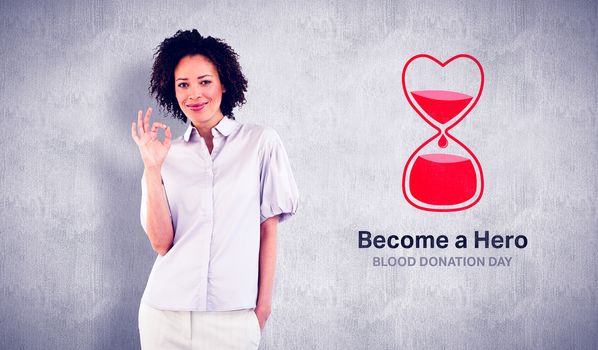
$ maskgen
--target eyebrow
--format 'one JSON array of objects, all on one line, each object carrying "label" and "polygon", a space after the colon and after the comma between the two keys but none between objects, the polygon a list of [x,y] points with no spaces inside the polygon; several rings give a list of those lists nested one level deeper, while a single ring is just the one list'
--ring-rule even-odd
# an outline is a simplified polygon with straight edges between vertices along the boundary
[{"label": "eyebrow", "polygon": [[[201,79],[212,75],[208,74],[207,74],[205,75],[199,76],[198,79]],[[184,78],[184,77],[182,78],[178,78],[174,81],[183,80],[188,80],[188,78]]]}]

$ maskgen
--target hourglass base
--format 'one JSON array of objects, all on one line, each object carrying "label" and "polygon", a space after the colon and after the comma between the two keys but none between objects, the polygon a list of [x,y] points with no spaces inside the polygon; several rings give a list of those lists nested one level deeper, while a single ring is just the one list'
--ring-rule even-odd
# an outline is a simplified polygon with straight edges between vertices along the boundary
[{"label": "hourglass base", "polygon": [[425,154],[417,157],[409,175],[409,188],[412,196],[420,202],[432,205],[445,205],[449,206],[464,203],[473,198],[476,193],[477,187],[477,183],[476,174],[473,163],[470,159],[455,155],[447,154]]}]

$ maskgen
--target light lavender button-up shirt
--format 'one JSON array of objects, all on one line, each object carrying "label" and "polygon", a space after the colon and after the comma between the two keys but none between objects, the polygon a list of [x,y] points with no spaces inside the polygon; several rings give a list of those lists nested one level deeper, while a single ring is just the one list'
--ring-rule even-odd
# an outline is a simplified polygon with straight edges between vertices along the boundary
[{"label": "light lavender button-up shirt", "polygon": [[[211,131],[213,136],[213,150],[210,154],[204,140],[190,124],[183,136],[172,140],[171,147],[163,164],[161,172],[174,230],[174,246],[163,256],[158,256],[153,266],[141,301],[158,309],[186,311],[222,311],[251,308],[256,306],[258,278],[260,235],[260,223],[278,214],[280,223],[296,212],[298,201],[298,193],[286,152],[278,135],[273,129],[250,124],[242,124],[225,116]],[[142,195],[140,217],[142,226],[146,231],[147,203],[147,192],[145,180],[142,176]]]}]

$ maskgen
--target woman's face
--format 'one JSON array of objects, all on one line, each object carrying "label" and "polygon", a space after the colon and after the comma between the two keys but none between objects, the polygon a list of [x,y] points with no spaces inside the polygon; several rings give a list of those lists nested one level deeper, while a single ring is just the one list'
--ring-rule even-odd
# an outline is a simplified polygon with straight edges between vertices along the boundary
[{"label": "woman's face", "polygon": [[209,59],[202,55],[184,56],[178,63],[174,71],[176,97],[180,107],[183,112],[193,123],[196,127],[210,128],[217,124],[223,117],[220,107],[223,92],[225,91],[220,81],[216,67]]}]

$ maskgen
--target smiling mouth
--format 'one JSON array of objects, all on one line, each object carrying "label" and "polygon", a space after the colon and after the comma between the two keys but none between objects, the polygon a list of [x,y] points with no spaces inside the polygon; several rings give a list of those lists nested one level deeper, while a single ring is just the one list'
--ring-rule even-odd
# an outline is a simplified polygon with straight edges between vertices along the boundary
[{"label": "smiling mouth", "polygon": [[196,104],[191,104],[187,105],[188,108],[194,111],[198,111],[204,108],[207,103],[206,101],[206,103]]}]

